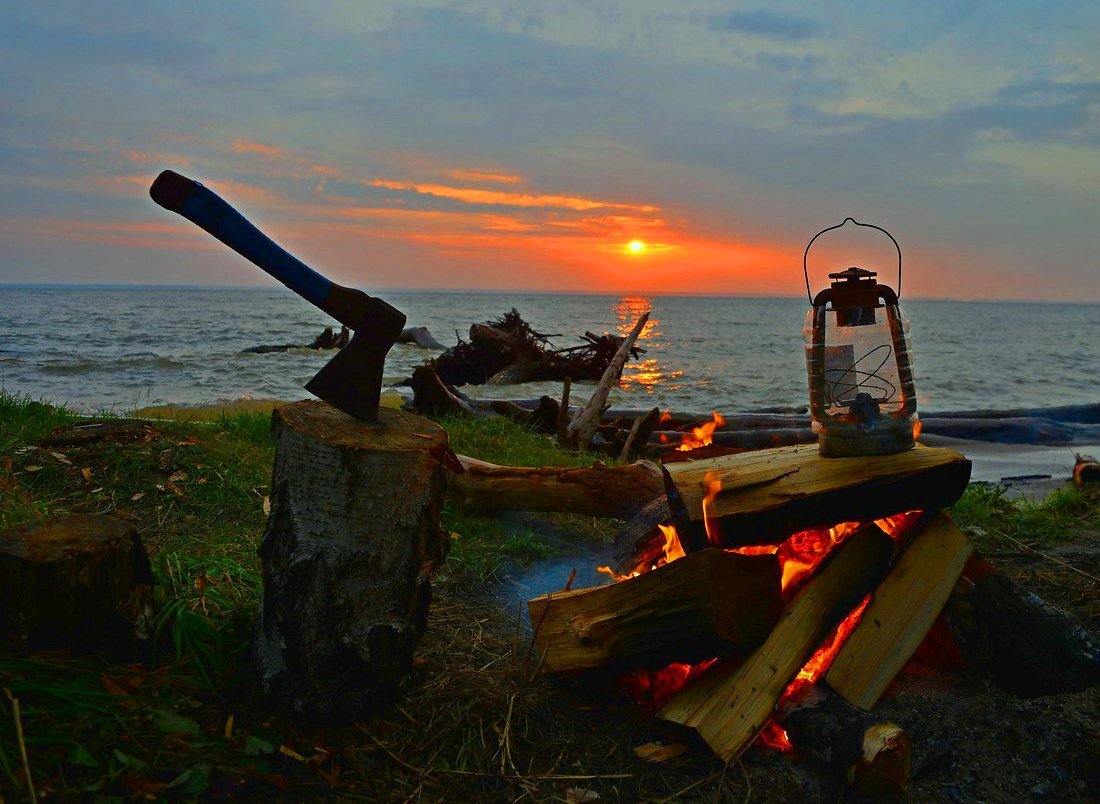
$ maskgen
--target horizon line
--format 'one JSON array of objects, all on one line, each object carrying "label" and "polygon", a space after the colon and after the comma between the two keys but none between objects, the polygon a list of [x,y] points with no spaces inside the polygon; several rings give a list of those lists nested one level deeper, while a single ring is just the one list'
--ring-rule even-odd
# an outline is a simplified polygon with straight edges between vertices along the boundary
[{"label": "horizon line", "polygon": [[[387,293],[440,293],[505,295],[514,294],[609,297],[642,296],[657,298],[733,298],[756,299],[802,299],[802,294],[746,294],[719,292],[706,293],[667,291],[651,292],[636,290],[608,291],[587,290],[508,289],[437,287],[414,288],[407,287],[360,288],[375,294]],[[295,293],[290,288],[268,285],[240,285],[218,284],[213,285],[161,283],[82,283],[60,282],[0,282],[0,289],[133,290],[190,290],[213,291],[221,290]],[[903,296],[901,301],[931,301],[965,303],[991,303],[1100,305],[1100,300],[1080,300],[959,297]]]}]

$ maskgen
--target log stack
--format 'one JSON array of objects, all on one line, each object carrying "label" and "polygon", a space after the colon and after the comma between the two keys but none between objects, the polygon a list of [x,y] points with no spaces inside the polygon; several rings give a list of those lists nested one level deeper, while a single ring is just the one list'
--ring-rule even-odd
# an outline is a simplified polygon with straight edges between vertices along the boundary
[{"label": "log stack", "polygon": [[[1055,657],[1057,668],[1022,692],[1079,690],[1100,682],[1100,652],[1075,622],[1021,593],[976,556],[968,539],[940,510],[958,500],[969,482],[970,462],[953,451],[920,446],[895,455],[824,459],[813,445],[785,447],[664,464],[666,495],[648,506],[623,531],[612,585],[541,596],[529,602],[535,652],[546,672],[574,673],[608,665],[650,675],[661,662],[683,669],[679,688],[665,689],[656,704],[661,719],[694,729],[723,761],[732,761],[757,741],[807,754],[842,773],[859,792],[876,795],[903,793],[908,780],[911,746],[903,726],[875,716],[875,706],[937,622],[947,621],[976,671],[1018,685],[1038,672],[1020,656],[1020,635],[1010,619],[1042,638],[1044,649],[1032,654]],[[769,563],[732,563],[729,559],[770,559]]]}]

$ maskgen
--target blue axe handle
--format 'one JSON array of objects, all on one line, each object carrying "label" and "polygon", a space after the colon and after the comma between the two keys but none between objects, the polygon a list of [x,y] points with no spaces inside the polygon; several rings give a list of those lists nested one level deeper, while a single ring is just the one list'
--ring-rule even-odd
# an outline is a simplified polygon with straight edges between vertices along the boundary
[{"label": "blue axe handle", "polygon": [[349,297],[366,295],[332,282],[290,254],[268,237],[223,199],[200,183],[170,170],[164,170],[150,187],[150,195],[156,203],[186,218],[262,269],[301,296],[353,330],[361,327],[361,306]]}]

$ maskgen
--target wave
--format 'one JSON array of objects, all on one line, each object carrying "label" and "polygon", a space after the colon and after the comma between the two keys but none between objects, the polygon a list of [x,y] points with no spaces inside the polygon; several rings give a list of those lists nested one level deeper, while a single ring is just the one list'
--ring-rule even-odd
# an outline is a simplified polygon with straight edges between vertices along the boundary
[{"label": "wave", "polygon": [[123,370],[145,369],[164,370],[181,370],[187,367],[187,363],[175,358],[147,353],[138,353],[100,360],[83,358],[64,360],[48,360],[39,365],[38,370],[44,374],[67,375]]}]

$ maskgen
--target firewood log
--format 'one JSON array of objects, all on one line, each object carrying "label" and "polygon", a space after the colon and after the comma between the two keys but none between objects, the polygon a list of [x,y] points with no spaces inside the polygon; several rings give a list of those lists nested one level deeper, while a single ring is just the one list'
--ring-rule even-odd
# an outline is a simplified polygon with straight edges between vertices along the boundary
[{"label": "firewood log", "polygon": [[785,607],[779,621],[764,643],[743,662],[721,661],[674,695],[659,713],[660,718],[694,728],[720,758],[728,762],[744,751],[767,724],[784,690],[829,631],[871,590],[884,574],[893,551],[893,542],[876,526],[872,524],[860,529],[830,555],[826,562],[803,588]]},{"label": "firewood log", "polygon": [[686,549],[706,541],[703,505],[710,479],[722,483],[712,508],[724,546],[777,543],[798,530],[814,527],[828,527],[842,521],[870,521],[909,510],[936,510],[953,504],[964,492],[970,476],[971,461],[950,450],[919,446],[893,455],[829,458],[821,456],[816,445],[786,447],[666,465],[667,486],[672,514]]},{"label": "firewood log", "polygon": [[534,648],[546,672],[562,672],[612,665],[660,667],[673,662],[697,662],[734,649],[749,650],[760,644],[772,630],[781,610],[779,562],[774,555],[748,556],[716,550],[704,550],[669,563],[635,577],[601,587],[553,593],[530,600],[528,606],[534,634]]},{"label": "firewood log", "polygon": [[620,528],[615,537],[610,566],[620,575],[626,574],[638,568],[651,566],[664,552],[664,540],[658,525],[672,523],[667,497],[663,492],[644,506]]},{"label": "firewood log", "polygon": [[536,468],[500,466],[463,456],[457,456],[465,471],[450,478],[450,493],[466,507],[484,510],[516,510],[577,513],[585,515],[628,519],[656,497],[663,494],[663,479],[659,467],[646,461],[620,466],[608,466],[598,462],[591,467],[540,467]]},{"label": "firewood log", "polygon": [[855,790],[861,794],[874,796],[903,794],[908,786],[911,763],[911,743],[907,734],[900,726],[854,707],[828,688],[817,685],[808,685],[794,695],[782,700],[776,711],[776,718],[787,733],[792,746],[798,751],[806,753],[844,774]]},{"label": "firewood log", "polygon": [[263,594],[253,647],[261,687],[275,702],[299,716],[320,719],[356,717],[380,709],[393,700],[398,683],[411,667],[413,650],[426,627],[431,571],[444,557],[446,543],[438,525],[446,483],[446,466],[458,467],[442,427],[408,412],[382,408],[377,422],[359,422],[323,402],[305,401],[277,408],[273,413],[273,433],[276,445],[271,494],[271,509],[259,554],[263,571]]},{"label": "firewood log", "polygon": [[975,553],[968,563],[946,606],[945,615],[969,669],[985,676],[1007,691],[1026,697],[1081,691],[1100,685],[1100,644],[1075,617],[1025,590]]},{"label": "firewood log", "polygon": [[575,448],[583,448],[587,447],[599,426],[603,412],[606,408],[606,401],[612,385],[617,384],[623,368],[637,339],[648,321],[650,313],[646,312],[639,319],[630,333],[622,342],[597,385],[588,403],[570,422],[566,429],[566,441]]},{"label": "firewood log", "polygon": [[883,582],[879,584],[859,623],[841,648],[826,676],[828,684],[849,702],[865,710],[872,709],[889,684],[912,656],[938,617],[973,551],[969,540],[943,513],[937,513],[921,524]]}]

